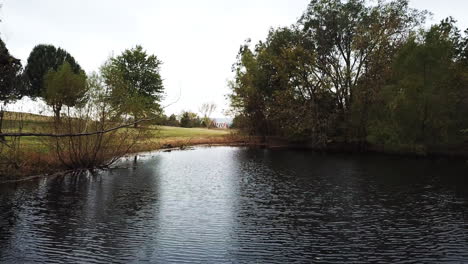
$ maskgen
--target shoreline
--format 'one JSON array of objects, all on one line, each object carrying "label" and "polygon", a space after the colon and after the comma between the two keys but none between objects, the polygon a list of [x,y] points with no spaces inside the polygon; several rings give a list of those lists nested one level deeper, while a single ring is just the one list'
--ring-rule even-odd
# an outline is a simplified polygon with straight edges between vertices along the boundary
[{"label": "shoreline", "polygon": [[294,149],[319,152],[319,153],[336,154],[361,155],[375,155],[399,157],[406,158],[435,159],[440,158],[454,160],[463,160],[468,161],[468,146],[467,144],[460,146],[457,148],[429,148],[419,152],[408,148],[392,149],[377,145],[367,144],[361,145],[354,143],[334,142],[324,147],[315,147],[305,142],[293,143],[281,138],[276,138],[271,142],[267,142],[259,145],[265,147],[275,149]]},{"label": "shoreline", "polygon": [[[261,148],[281,150],[284,149],[309,151],[326,154],[361,155],[373,155],[388,156],[406,158],[431,159],[444,159],[458,161],[468,161],[468,151],[449,152],[445,151],[433,151],[425,153],[421,153],[406,151],[389,151],[381,147],[369,145],[364,148],[358,148],[356,144],[349,144],[340,143],[318,148],[307,144],[290,142],[282,138],[271,138],[265,142],[261,142],[259,137],[230,136],[228,137],[198,138],[194,141],[176,140],[162,140],[158,146],[152,145],[144,147],[135,147],[137,148],[120,158],[122,159],[140,155],[145,153],[178,151],[183,150],[189,150],[194,147],[220,147],[225,146],[238,147]],[[10,176],[1,176],[0,184],[17,183],[45,177],[60,177],[72,173],[78,173],[84,171],[84,169],[70,170],[59,169],[60,166],[47,168],[49,169],[41,174],[41,168],[37,172],[21,174]]]},{"label": "shoreline", "polygon": [[[156,144],[145,144],[145,146],[136,146],[133,150],[118,159],[126,158],[144,153],[155,152],[159,152],[181,150],[187,150],[192,147],[207,146],[205,147],[220,146],[250,146],[250,143],[235,136],[229,136],[227,137],[209,137],[203,138],[203,137],[187,140],[175,139],[163,140]],[[4,175],[0,176],[0,184],[14,183],[27,181],[45,177],[58,177],[66,175],[70,173],[78,173],[84,171],[89,171],[89,169],[80,169],[72,170],[63,168],[61,164],[57,160],[56,163],[39,166],[39,162],[30,164],[29,163],[28,170],[20,168],[15,175],[8,176]],[[96,170],[107,169],[111,168],[112,164],[107,168],[96,168]],[[37,166],[38,170],[32,170],[29,168]]]}]

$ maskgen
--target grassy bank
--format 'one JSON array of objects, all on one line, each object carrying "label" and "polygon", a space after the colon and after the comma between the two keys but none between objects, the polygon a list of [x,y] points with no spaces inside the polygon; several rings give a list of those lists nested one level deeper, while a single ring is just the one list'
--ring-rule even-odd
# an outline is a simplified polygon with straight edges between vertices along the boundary
[{"label": "grassy bank", "polygon": [[[138,133],[143,132],[144,137],[140,138],[128,152],[133,153],[171,148],[182,148],[202,144],[231,144],[245,141],[232,130],[218,129],[194,128],[188,128],[161,126],[147,124],[138,128],[130,128],[130,133]],[[64,169],[56,154],[53,146],[47,137],[39,137],[30,136],[26,137],[17,138],[16,145],[19,165],[14,168],[3,169],[0,173],[6,176],[23,176],[47,173],[53,173]],[[35,132],[44,133],[53,131],[53,125],[52,118],[44,116],[20,113],[6,113],[3,125],[3,132]],[[3,157],[10,154],[5,152],[10,150],[5,144],[0,150],[3,151]],[[7,143],[13,142],[11,138],[7,138]]]},{"label": "grassy bank", "polygon": [[240,137],[235,134],[235,131],[229,130],[198,128],[186,128],[162,126],[150,126],[146,128],[149,132],[147,138],[142,142],[137,144],[134,149],[135,152],[146,151],[170,148],[184,148],[184,147],[202,144],[227,144],[242,141]]}]

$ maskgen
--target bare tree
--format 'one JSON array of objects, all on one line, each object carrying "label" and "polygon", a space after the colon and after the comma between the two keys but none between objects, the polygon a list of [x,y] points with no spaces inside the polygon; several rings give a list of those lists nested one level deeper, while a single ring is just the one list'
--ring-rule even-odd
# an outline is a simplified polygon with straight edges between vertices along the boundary
[{"label": "bare tree", "polygon": [[204,103],[200,106],[199,111],[203,117],[203,121],[208,129],[209,128],[210,128],[212,124],[211,118],[210,118],[213,112],[216,110],[217,106],[215,103],[211,102],[207,103]]}]

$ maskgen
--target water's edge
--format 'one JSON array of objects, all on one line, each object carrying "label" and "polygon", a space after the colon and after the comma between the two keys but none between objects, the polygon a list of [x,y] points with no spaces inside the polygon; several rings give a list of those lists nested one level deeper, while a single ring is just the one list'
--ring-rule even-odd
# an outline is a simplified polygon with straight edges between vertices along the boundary
[{"label": "water's edge", "polygon": [[[358,144],[346,143],[332,143],[325,147],[317,147],[305,142],[292,142],[286,139],[277,137],[271,138],[264,142],[260,142],[260,137],[251,137],[250,139],[244,140],[234,140],[233,142],[217,143],[200,143],[181,145],[182,146],[165,145],[164,147],[152,150],[129,153],[120,159],[151,153],[173,151],[181,151],[188,150],[195,147],[243,147],[271,149],[294,150],[302,150],[320,153],[358,155],[368,155],[393,156],[405,158],[432,159],[467,160],[468,163],[468,151],[456,151],[442,150],[423,153],[408,151],[391,151],[379,146],[371,145],[362,146]],[[73,173],[80,173],[83,169],[71,170],[56,170],[52,169],[52,172],[47,174],[38,174],[32,173],[28,175],[16,176],[11,177],[3,176],[3,180],[0,181],[0,184],[11,183],[25,181],[43,177],[58,177]]]}]

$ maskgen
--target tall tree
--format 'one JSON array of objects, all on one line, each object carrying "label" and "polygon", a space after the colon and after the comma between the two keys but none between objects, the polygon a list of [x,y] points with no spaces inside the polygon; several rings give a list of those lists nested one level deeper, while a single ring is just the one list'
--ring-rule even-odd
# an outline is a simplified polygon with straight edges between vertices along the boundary
[{"label": "tall tree", "polygon": [[385,56],[391,57],[413,29],[424,21],[425,13],[410,8],[407,0],[398,0],[387,2],[379,0],[375,6],[367,6],[365,0],[351,0],[347,1],[337,0],[312,0],[307,10],[302,17],[299,24],[308,38],[313,42],[312,48],[316,53],[315,65],[318,78],[331,81],[330,92],[334,93],[337,107],[341,113],[341,119],[345,122],[348,118],[359,82],[371,70],[372,65],[379,65],[372,61]]},{"label": "tall tree", "polygon": [[29,56],[27,62],[25,69],[25,75],[27,82],[26,91],[26,95],[30,96],[31,98],[42,97],[45,90],[44,87],[44,77],[50,70],[57,71],[60,66],[66,62],[68,63],[75,74],[80,74],[84,72],[75,60],[68,52],[61,48],[57,48],[52,45],[46,45],[42,44],[34,47]]},{"label": "tall tree", "polygon": [[139,44],[134,48],[125,50],[121,55],[111,58],[101,69],[104,79],[110,90],[110,100],[117,114],[124,114],[132,116],[135,120],[160,113],[161,109],[160,104],[164,90],[162,79],[160,75],[160,67],[162,63],[155,55],[148,55]]},{"label": "tall tree", "polygon": [[0,103],[6,104],[17,99],[21,98],[23,92],[22,87],[22,80],[21,76],[22,70],[22,66],[20,60],[15,58],[11,56],[3,41],[0,38]]},{"label": "tall tree", "polygon": [[21,74],[22,72],[22,66],[20,61],[12,56],[11,56],[3,41],[0,38],[0,134],[2,131],[2,126],[4,115],[4,106],[8,103],[15,100],[20,98],[22,96],[23,90]]},{"label": "tall tree", "polygon": [[87,91],[86,76],[84,73],[74,73],[70,64],[66,61],[55,71],[51,70],[45,75],[44,79],[45,91],[43,95],[45,102],[52,107],[56,120],[60,122],[60,114],[63,106],[73,107],[80,103]]},{"label": "tall tree", "polygon": [[297,139],[309,139],[322,146],[332,138],[345,141],[356,138],[360,141],[366,141],[370,107],[374,102],[377,91],[382,88],[389,73],[391,64],[396,53],[411,33],[415,29],[424,21],[425,13],[409,8],[407,0],[377,1],[376,5],[368,5],[366,0],[312,0],[299,22],[291,27],[271,30],[266,40],[259,42],[253,49],[247,44],[241,47],[234,67],[235,77],[231,84],[231,105],[243,119],[251,133],[259,135],[279,135]]},{"label": "tall tree", "polygon": [[266,74],[270,80],[268,83],[270,98],[267,105],[269,119],[274,123],[275,132],[296,140],[311,138],[317,144],[322,144],[327,141],[329,124],[334,120],[335,109],[331,103],[331,94],[328,89],[330,85],[327,78],[318,78],[315,64],[316,52],[312,47],[313,43],[296,27],[291,28],[281,28],[271,31],[264,45],[264,49],[259,49],[258,60],[261,64],[261,68],[267,70]]},{"label": "tall tree", "polygon": [[468,115],[466,103],[468,102],[468,89],[467,67],[463,67],[462,63],[457,61],[459,54],[458,48],[462,40],[459,30],[455,27],[455,21],[449,18],[436,25],[432,26],[430,30],[414,36],[408,40],[398,53],[392,66],[392,77],[380,94],[381,98],[381,103],[375,106],[371,138],[388,145],[403,145],[411,147],[425,148],[436,145],[449,144],[459,141],[462,135],[461,131],[468,123]]},{"label": "tall tree", "polygon": [[237,114],[246,117],[246,122],[245,127],[250,134],[261,135],[264,137],[268,135],[268,123],[266,103],[266,98],[262,89],[263,85],[267,80],[263,76],[261,69],[257,60],[257,53],[253,51],[249,48],[250,40],[248,40],[245,44],[241,46],[237,56],[237,61],[233,66],[233,70],[235,74],[234,80],[228,83],[233,93],[230,94],[231,106]]}]

